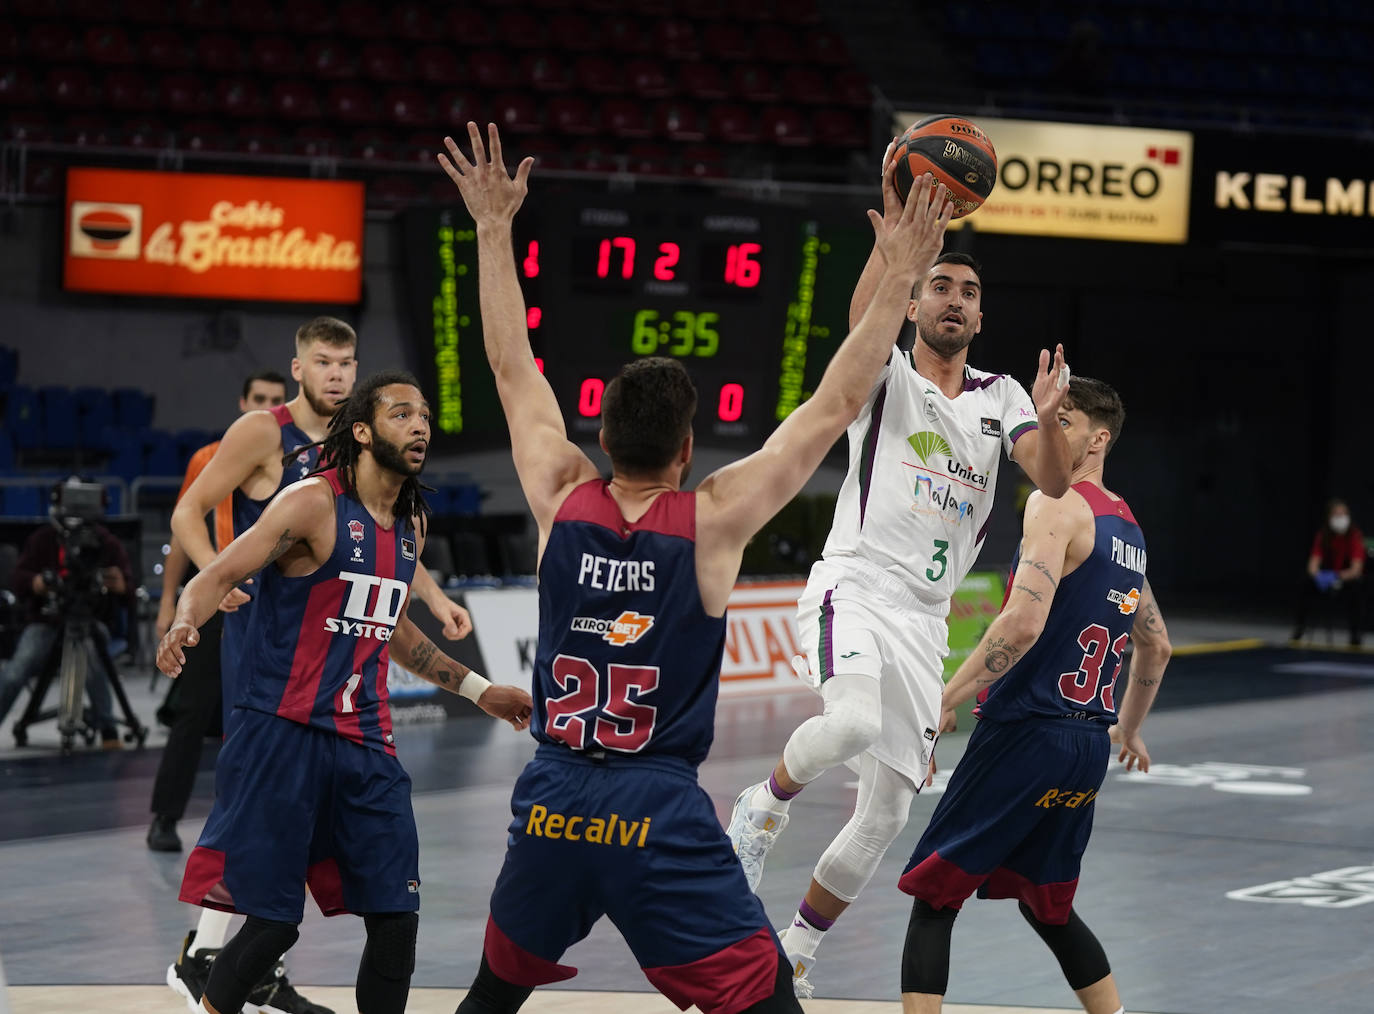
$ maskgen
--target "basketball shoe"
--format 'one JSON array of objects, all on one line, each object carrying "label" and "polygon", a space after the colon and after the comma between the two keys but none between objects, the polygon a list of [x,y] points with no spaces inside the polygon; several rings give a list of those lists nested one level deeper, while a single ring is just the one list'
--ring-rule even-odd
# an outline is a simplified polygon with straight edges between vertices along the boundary
[{"label": "basketball shoe", "polygon": [[278,962],[272,971],[250,994],[242,1009],[243,1014],[335,1014],[332,1010],[312,1002],[300,995],[287,978],[284,962]]},{"label": "basketball shoe", "polygon": [[185,938],[178,959],[167,968],[166,979],[168,986],[185,999],[187,1007],[192,1012],[202,1011],[201,1000],[210,972],[211,965],[219,949],[207,949],[195,954],[190,953],[196,932],[192,929]]},{"label": "basketball shoe", "polygon": [[754,807],[749,803],[755,794],[765,783],[760,782],[744,789],[735,801],[727,834],[739,860],[750,890],[755,892],[762,876],[764,863],[769,851],[789,820],[788,813]]},{"label": "basketball shoe", "polygon": [[789,938],[790,926],[779,933],[779,938],[792,969],[795,996],[805,999],[814,997],[814,986],[807,977],[813,969],[816,961],[814,954],[806,952],[799,944],[799,940]]}]

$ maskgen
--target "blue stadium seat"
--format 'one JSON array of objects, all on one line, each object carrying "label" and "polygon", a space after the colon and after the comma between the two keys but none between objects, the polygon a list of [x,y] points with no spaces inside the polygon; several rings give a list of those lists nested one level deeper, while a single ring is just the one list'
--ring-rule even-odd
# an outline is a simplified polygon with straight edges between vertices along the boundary
[{"label": "blue stadium seat", "polygon": [[117,427],[111,427],[104,430],[103,441],[110,451],[111,455],[106,467],[107,471],[128,481],[134,480],[142,473],[144,460],[142,439],[136,432]]},{"label": "blue stadium seat", "polygon": [[0,434],[0,475],[7,475],[15,472],[15,457],[13,444],[10,435],[7,431]]},{"label": "blue stadium seat", "polygon": [[15,447],[21,450],[34,448],[39,445],[41,433],[41,416],[36,391],[26,386],[18,385],[11,388],[7,393],[5,403],[5,428],[11,435]]},{"label": "blue stadium seat", "polygon": [[173,476],[181,474],[180,459],[176,440],[171,434],[160,431],[151,431],[145,435],[142,474],[148,476]]},{"label": "blue stadium seat", "polygon": [[154,397],[136,388],[118,388],[113,393],[115,412],[115,420],[117,425],[134,429],[146,429],[151,426],[154,412]]},{"label": "blue stadium seat", "polygon": [[48,492],[45,488],[37,486],[0,486],[0,504],[4,505],[0,513],[13,517],[38,517],[46,515],[48,504]]},{"label": "blue stadium seat", "polygon": [[18,355],[17,351],[6,346],[0,346],[0,391],[14,385],[17,379],[18,363]]},{"label": "blue stadium seat", "polygon": [[80,446],[87,449],[110,450],[106,441],[106,431],[114,422],[114,401],[109,391],[100,388],[88,387],[80,387],[73,392],[77,408]]},{"label": "blue stadium seat", "polygon": [[41,411],[41,429],[40,442],[43,447],[51,449],[73,449],[77,446],[78,424],[76,400],[69,388],[58,386],[43,386],[38,392]]}]

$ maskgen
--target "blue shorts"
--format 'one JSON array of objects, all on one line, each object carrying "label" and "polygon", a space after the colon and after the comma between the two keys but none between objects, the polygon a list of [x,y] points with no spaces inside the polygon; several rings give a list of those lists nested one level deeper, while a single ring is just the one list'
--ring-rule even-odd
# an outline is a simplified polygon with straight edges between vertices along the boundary
[{"label": "blue shorts", "polygon": [[899,887],[936,908],[958,907],[976,891],[984,898],[1014,898],[1025,902],[1041,922],[1063,925],[1069,918],[1084,852],[1090,836],[1096,795],[1104,779],[1112,748],[1105,724],[1069,719],[1031,719],[1007,723],[980,720],[900,880]]},{"label": "blue shorts", "polygon": [[354,743],[330,732],[257,711],[237,708],[216,767],[216,800],[196,848],[189,855],[179,900],[295,924],[303,918],[306,883],[324,915],[416,911],[419,907],[418,839],[411,801],[411,780],[395,756]]},{"label": "blue shorts", "polygon": [[246,643],[252,608],[256,602],[254,598],[234,612],[224,613],[219,647],[220,655],[221,689],[225,738],[230,730],[229,721],[237,700],[238,679],[241,669],[241,656]]},{"label": "blue shorts", "polygon": [[752,893],[708,795],[698,786],[694,767],[675,757],[612,755],[597,761],[559,746],[542,745],[515,785],[507,855],[492,896],[485,951],[490,968],[502,979],[529,987],[573,977],[577,969],[557,963],[568,947],[585,937],[602,914],[608,916],[620,931],[650,982],[683,1010],[694,1004],[706,1013],[731,1014],[773,995],[782,951],[759,899]]}]

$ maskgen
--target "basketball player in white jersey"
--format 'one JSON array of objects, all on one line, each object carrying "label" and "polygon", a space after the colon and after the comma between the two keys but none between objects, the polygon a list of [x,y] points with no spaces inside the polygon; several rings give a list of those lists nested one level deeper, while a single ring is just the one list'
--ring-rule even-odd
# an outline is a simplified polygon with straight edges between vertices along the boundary
[{"label": "basketball player in white jersey", "polygon": [[[1069,377],[1061,345],[1053,356],[1041,349],[1032,398],[1010,375],[985,373],[967,366],[967,348],[982,326],[979,264],[965,254],[945,253],[917,286],[906,312],[918,332],[910,354],[895,348],[857,420],[848,427],[849,469],[840,492],[831,531],[798,605],[798,627],[807,655],[807,680],[824,700],[824,711],[794,730],[770,778],[744,789],[736,800],[728,832],[752,888],[756,888],[767,852],[786,825],[790,800],[822,773],[846,761],[860,773],[855,814],[820,859],[799,910],[779,937],[792,962],[797,995],[809,998],[814,988],[807,977],[824,934],[861,891],[904,826],[915,794],[927,779],[941,726],[942,662],[948,651],[946,619],[952,595],[975,561],[986,533],[1002,451],[1016,461],[1042,491],[1055,498],[1068,490],[1072,454],[1056,420]],[[851,328],[867,308],[885,264],[876,246],[856,287],[850,310]],[[890,221],[902,212],[902,203],[884,174],[884,216]]]}]

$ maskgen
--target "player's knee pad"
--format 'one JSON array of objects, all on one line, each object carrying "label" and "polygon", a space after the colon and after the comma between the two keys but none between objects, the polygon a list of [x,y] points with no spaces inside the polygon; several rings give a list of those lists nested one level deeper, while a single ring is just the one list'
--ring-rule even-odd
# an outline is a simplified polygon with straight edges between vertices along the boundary
[{"label": "player's knee pad", "polygon": [[953,924],[960,910],[953,908],[935,909],[923,900],[917,899],[913,905],[903,952],[901,971],[901,988],[903,993],[918,993],[944,996],[948,985],[950,945]]},{"label": "player's knee pad", "polygon": [[853,902],[875,873],[884,855],[906,824],[916,787],[905,776],[866,755],[861,766],[859,795],[854,815],[823,854],[815,869],[815,879],[831,893],[848,902]]},{"label": "player's knee pad", "polygon": [[415,963],[415,947],[418,925],[418,914],[413,912],[399,913],[365,914],[364,919],[367,937],[356,985],[356,998],[359,1010],[372,1014],[403,1014]]},{"label": "player's knee pad", "polygon": [[249,915],[241,929],[227,942],[214,962],[205,993],[214,1009],[220,1011],[238,1011],[246,1000],[250,991],[268,974],[281,957],[298,939],[299,929],[293,924],[264,919]]},{"label": "player's knee pad", "polygon": [[1063,925],[1048,924],[1037,919],[1032,909],[1024,902],[1018,902],[1018,908],[1022,915],[1052,951],[1071,988],[1076,991],[1086,988],[1109,975],[1111,971],[1105,952],[1099,941],[1074,910],[1070,909],[1069,920]]},{"label": "player's knee pad", "polygon": [[868,676],[836,676],[827,682],[823,695],[825,700],[825,713],[808,720],[800,726],[786,744],[783,757],[788,772],[797,782],[808,783],[826,771],[864,752],[876,742],[881,731],[881,704],[878,681]]}]

